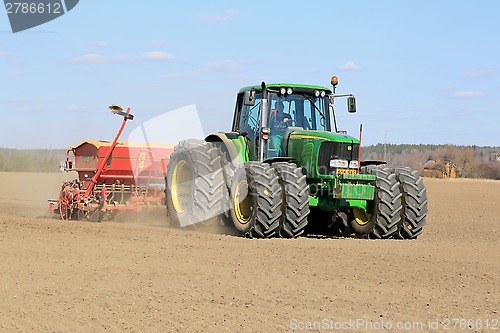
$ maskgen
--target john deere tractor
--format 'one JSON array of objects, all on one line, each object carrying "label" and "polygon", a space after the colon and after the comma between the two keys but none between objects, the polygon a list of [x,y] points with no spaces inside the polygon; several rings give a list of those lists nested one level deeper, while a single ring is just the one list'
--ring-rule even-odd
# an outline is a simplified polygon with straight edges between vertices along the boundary
[{"label": "john deere tractor", "polygon": [[238,93],[231,132],[214,133],[202,140],[187,140],[179,142],[170,158],[166,180],[166,204],[171,223],[182,227],[210,220],[228,224],[247,237],[267,238],[272,237],[297,237],[305,233],[343,235],[353,234],[363,238],[396,238],[415,239],[422,233],[427,213],[427,197],[424,185],[416,171],[404,167],[394,168],[384,167],[385,161],[360,161],[360,140],[338,130],[333,105],[337,98],[347,97],[347,112],[356,112],[356,101],[352,94],[339,95],[335,93],[338,80],[335,76],[331,79],[332,88],[298,84],[264,84],[242,88]]}]

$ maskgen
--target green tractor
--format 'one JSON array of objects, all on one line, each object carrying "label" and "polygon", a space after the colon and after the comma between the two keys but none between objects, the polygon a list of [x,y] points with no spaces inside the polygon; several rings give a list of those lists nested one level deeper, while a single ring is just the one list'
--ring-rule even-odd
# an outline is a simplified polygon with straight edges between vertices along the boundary
[{"label": "green tractor", "polygon": [[393,168],[383,167],[384,161],[360,161],[360,140],[338,130],[333,106],[335,98],[346,97],[348,112],[356,112],[355,98],[352,94],[336,95],[335,90],[339,79],[334,76],[331,81],[332,89],[326,87],[296,84],[274,84],[243,87],[238,93],[231,132],[212,133],[203,140],[186,140],[179,143],[171,154],[166,177],[166,204],[171,223],[183,227],[206,221],[215,221],[229,225],[245,236],[260,238],[280,237],[293,238],[305,234],[355,235],[362,238],[392,238],[415,239],[422,233],[427,213],[427,196],[423,182],[416,171],[403,167]]}]

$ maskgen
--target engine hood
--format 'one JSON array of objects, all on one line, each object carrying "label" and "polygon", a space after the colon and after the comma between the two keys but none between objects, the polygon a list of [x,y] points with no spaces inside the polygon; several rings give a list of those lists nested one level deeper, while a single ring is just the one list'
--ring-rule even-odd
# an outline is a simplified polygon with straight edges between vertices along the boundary
[{"label": "engine hood", "polygon": [[345,134],[334,133],[332,132],[318,131],[299,129],[295,129],[290,132],[288,139],[292,140],[301,139],[306,139],[322,141],[338,142],[353,143],[359,143],[359,139]]}]

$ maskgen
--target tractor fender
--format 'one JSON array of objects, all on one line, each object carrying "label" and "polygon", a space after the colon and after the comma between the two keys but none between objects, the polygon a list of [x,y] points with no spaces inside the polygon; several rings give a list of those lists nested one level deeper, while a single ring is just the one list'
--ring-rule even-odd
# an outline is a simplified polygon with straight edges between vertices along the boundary
[{"label": "tractor fender", "polygon": [[[216,134],[211,134],[205,138],[205,141],[215,143],[220,143],[220,149],[226,154],[227,162],[234,164],[236,167],[246,162],[241,156],[233,140],[228,137],[226,133],[214,133]],[[239,133],[233,132],[235,133],[230,133],[232,137],[234,135],[235,138],[239,136]]]}]

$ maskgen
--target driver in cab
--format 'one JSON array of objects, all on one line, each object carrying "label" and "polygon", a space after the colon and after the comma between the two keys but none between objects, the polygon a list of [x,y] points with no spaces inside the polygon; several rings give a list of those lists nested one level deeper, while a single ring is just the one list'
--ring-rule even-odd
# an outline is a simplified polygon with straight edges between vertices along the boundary
[{"label": "driver in cab", "polygon": [[281,143],[284,135],[287,128],[292,125],[293,120],[291,115],[284,112],[284,105],[282,101],[276,101],[274,108],[275,109],[271,109],[269,123],[271,130],[271,148],[276,149],[279,157]]}]

